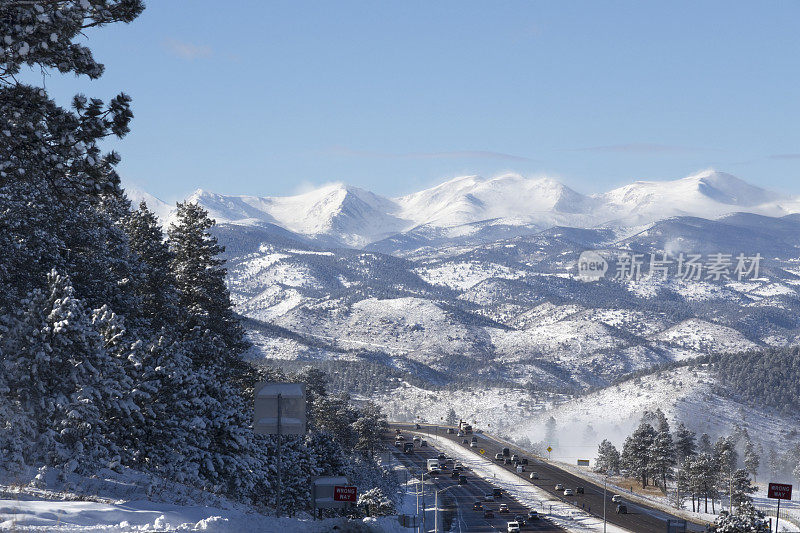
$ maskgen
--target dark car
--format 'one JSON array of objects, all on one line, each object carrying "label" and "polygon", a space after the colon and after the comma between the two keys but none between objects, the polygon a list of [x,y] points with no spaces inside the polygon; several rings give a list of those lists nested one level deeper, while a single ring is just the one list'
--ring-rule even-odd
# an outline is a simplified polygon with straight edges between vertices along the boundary
[{"label": "dark car", "polygon": [[514,516],[514,521],[518,522],[520,526],[520,527],[524,527],[526,524],[526,518],[524,515],[518,514]]},{"label": "dark car", "polygon": [[527,458],[522,458],[520,461],[520,463],[524,465],[528,465],[529,463]]},{"label": "dark car", "polygon": [[427,447],[428,445],[427,441],[425,440],[421,440],[420,445],[422,447]]},{"label": "dark car", "polygon": [[467,484],[467,478],[464,474],[458,476],[458,483],[459,485],[463,485]]},{"label": "dark car", "polygon": [[405,442],[403,445],[403,449],[404,453],[413,453],[414,449],[414,443],[412,442]]},{"label": "dark car", "polygon": [[510,458],[507,457],[503,459],[504,464],[511,464],[512,462]]},{"label": "dark car", "polygon": [[473,505],[473,510],[481,510],[483,509],[483,505],[481,501],[476,501]]},{"label": "dark car", "polygon": [[421,428],[420,424],[416,423],[415,423],[414,427],[416,428],[414,429],[421,429]]},{"label": "dark car", "polygon": [[510,456],[510,449],[508,448],[503,448],[502,452],[503,456],[507,456],[506,457]]},{"label": "dark car", "polygon": [[626,514],[628,513],[627,508],[628,507],[624,504],[618,504],[616,508],[616,513],[619,514]]},{"label": "dark car", "polygon": [[483,517],[486,518],[494,518],[494,512],[490,509],[485,509],[484,512]]},{"label": "dark car", "polygon": [[517,461],[519,460],[519,456],[516,454],[512,454],[511,456],[511,460],[513,461]]},{"label": "dark car", "polygon": [[447,428],[447,434],[452,434],[454,433],[454,429],[452,428]]},{"label": "dark car", "polygon": [[576,487],[576,494],[584,494],[584,487],[578,486],[580,487]]},{"label": "dark car", "polygon": [[478,440],[476,436],[474,436],[471,438],[471,442],[478,442]]},{"label": "dark car", "polygon": [[532,509],[528,511],[528,520],[539,520],[540,518],[538,511]]},{"label": "dark car", "polygon": [[497,488],[493,488],[492,494],[494,498],[501,498],[503,497],[503,493],[502,489]]},{"label": "dark car", "polygon": [[438,459],[441,461],[445,461],[447,458],[445,454],[444,453],[440,453],[437,455],[437,459]]},{"label": "dark car", "polygon": [[469,443],[468,439],[462,439],[462,444],[469,444]]},{"label": "dark car", "polygon": [[458,479],[460,473],[458,470],[454,470],[451,474],[451,478],[454,479]]}]

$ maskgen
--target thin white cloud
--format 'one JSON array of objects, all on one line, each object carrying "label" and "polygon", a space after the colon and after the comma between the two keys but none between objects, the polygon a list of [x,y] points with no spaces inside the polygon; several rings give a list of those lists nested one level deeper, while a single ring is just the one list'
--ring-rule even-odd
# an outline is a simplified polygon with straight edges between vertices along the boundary
[{"label": "thin white cloud", "polygon": [[573,151],[590,151],[620,153],[641,154],[674,153],[683,153],[700,151],[700,149],[691,147],[646,143],[630,143],[626,144],[622,144],[581,148],[573,149]]},{"label": "thin white cloud", "polygon": [[800,153],[786,153],[784,154],[776,154],[769,156],[771,160],[772,159],[780,159],[787,160],[800,159]]},{"label": "thin white cloud", "polygon": [[212,54],[212,50],[210,46],[206,45],[198,45],[173,39],[166,39],[163,43],[164,48],[172,55],[181,59],[192,60],[210,57]]},{"label": "thin white cloud", "polygon": [[329,152],[335,155],[362,157],[368,157],[402,159],[491,159],[514,161],[535,161],[530,157],[499,152],[480,150],[466,150],[450,151],[394,153],[363,150],[354,150],[346,147],[338,146],[330,149]]}]

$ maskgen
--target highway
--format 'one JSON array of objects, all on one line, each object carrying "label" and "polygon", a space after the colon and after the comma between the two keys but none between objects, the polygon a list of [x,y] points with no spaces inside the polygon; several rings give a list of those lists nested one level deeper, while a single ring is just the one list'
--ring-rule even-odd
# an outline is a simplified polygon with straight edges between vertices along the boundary
[{"label": "highway", "polygon": [[[499,442],[483,434],[474,434],[478,439],[479,448],[472,448],[462,444],[463,437],[459,437],[455,434],[447,434],[445,426],[439,426],[438,433],[435,426],[422,425],[421,429],[413,430],[414,424],[392,424],[392,429],[399,428],[408,433],[436,435],[440,438],[447,438],[461,446],[467,451],[474,453],[481,448],[486,451],[485,457],[491,459],[505,447],[509,447],[512,453],[528,459],[529,464],[525,466],[525,472],[517,474],[513,465],[503,465],[500,461],[495,462],[500,466],[551,494],[553,498],[572,504],[602,519],[604,498],[603,486],[592,483],[577,476],[534,457],[528,452],[505,443]],[[627,506],[627,514],[616,514],[616,504],[610,498],[616,493],[610,488],[606,496],[606,514],[608,522],[637,533],[667,532],[667,519],[680,520],[677,516],[670,515],[658,509],[652,508],[630,501],[622,494],[623,503]],[[585,494],[565,497],[562,491],[555,491],[555,484],[561,484],[566,488],[576,489],[581,486]],[[685,531],[700,532],[707,530],[705,525],[687,522]],[[529,475],[533,471],[538,473],[539,479],[530,479]],[[473,434],[466,437],[471,440]]]},{"label": "highway", "polygon": [[[440,532],[455,531],[460,533],[475,532],[507,532],[507,522],[514,520],[515,515],[527,515],[528,509],[506,495],[491,502],[482,501],[485,496],[492,493],[493,485],[468,471],[463,472],[469,481],[464,485],[458,485],[457,480],[451,478],[452,466],[439,475],[433,476],[431,484],[427,484],[428,478],[426,473],[425,504],[426,509],[434,509],[434,490],[447,489],[439,495]],[[427,459],[436,457],[440,451],[434,448],[429,440],[429,446],[425,447],[415,446],[413,453],[407,454],[396,448],[392,449],[396,458],[419,478],[419,473],[426,470]],[[564,530],[545,519],[531,521],[522,527],[522,531],[563,532]],[[430,511],[426,515],[425,530],[434,531],[434,513]],[[495,518],[484,518],[484,509],[490,509],[495,513]],[[403,431],[407,443],[417,432]],[[510,511],[500,513],[499,508],[500,504],[507,504]],[[395,433],[393,431],[385,436],[392,446]],[[473,511],[473,504],[478,501],[482,502],[482,509]]]}]

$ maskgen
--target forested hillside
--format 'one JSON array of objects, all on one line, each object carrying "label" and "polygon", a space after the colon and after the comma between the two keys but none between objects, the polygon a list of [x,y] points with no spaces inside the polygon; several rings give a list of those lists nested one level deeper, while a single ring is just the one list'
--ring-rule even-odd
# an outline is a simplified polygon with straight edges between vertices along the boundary
[{"label": "forested hillside", "polygon": [[115,168],[121,156],[100,151],[104,137],[125,137],[132,118],[131,99],[123,93],[107,102],[77,94],[69,109],[59,106],[42,87],[24,84],[17,75],[32,67],[96,79],[104,68],[78,40],[84,28],[131,22],[145,9],[142,0],[85,0],[81,2],[3,2],[0,6],[0,28],[4,39],[0,53],[0,288],[0,481],[82,493],[82,485],[102,472],[105,477],[144,476],[151,485],[175,483],[267,509],[275,506],[276,446],[275,438],[252,433],[252,385],[263,380],[301,380],[308,383],[310,431],[306,436],[285,438],[283,448],[283,505],[291,514],[310,508],[309,481],[313,475],[347,475],[364,490],[392,483],[373,459],[386,418],[371,404],[356,409],[346,396],[328,396],[325,375],[312,371],[288,375],[263,367],[257,371],[239,357],[249,346],[225,284],[224,251],[210,231],[214,223],[203,208],[191,203],[179,203],[174,222],[164,229],[145,205],[131,206]]},{"label": "forested hillside", "polygon": [[716,363],[716,368],[722,384],[731,395],[747,404],[774,409],[785,415],[800,413],[800,347],[794,345],[788,347],[722,355]]}]

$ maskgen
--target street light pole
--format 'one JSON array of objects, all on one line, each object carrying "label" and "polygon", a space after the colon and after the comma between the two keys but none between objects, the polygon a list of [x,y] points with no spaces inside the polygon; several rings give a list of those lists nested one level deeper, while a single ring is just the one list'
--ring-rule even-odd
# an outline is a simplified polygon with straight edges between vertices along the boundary
[{"label": "street light pole", "polygon": [[440,492],[443,492],[458,486],[459,485],[453,485],[446,487],[435,492],[435,513],[434,517],[435,525],[434,532],[439,533],[438,522],[438,496]]},{"label": "street light pole", "polygon": [[603,503],[603,532],[606,533],[606,504],[607,482],[608,472],[606,471],[604,478],[604,482]]}]

